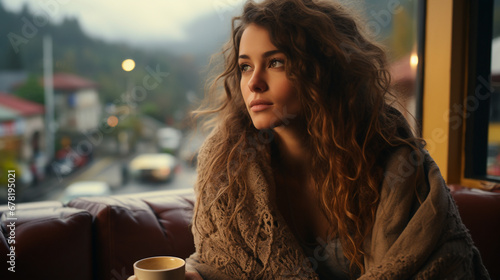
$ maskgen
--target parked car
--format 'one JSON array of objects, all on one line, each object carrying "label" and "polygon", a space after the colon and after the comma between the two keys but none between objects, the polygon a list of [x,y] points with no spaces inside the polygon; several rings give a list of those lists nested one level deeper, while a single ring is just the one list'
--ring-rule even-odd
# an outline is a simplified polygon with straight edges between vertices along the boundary
[{"label": "parked car", "polygon": [[111,189],[108,183],[100,181],[80,181],[71,184],[66,188],[60,200],[64,203],[66,203],[76,198],[81,197],[103,196],[107,196],[111,195]]},{"label": "parked car", "polygon": [[182,136],[182,132],[177,129],[168,127],[158,129],[157,134],[157,141],[158,151],[171,154],[176,155],[178,151],[181,144]]},{"label": "parked car", "polygon": [[135,179],[147,181],[155,181],[153,182],[168,181],[174,177],[176,169],[178,168],[178,161],[173,155],[164,153],[153,153],[151,154],[140,154],[130,161],[127,168],[124,173],[124,181],[127,181],[129,179]]},{"label": "parked car", "polygon": [[63,177],[68,175],[75,170],[76,167],[73,161],[69,158],[68,158],[62,157],[64,158],[57,159],[52,162],[49,166],[49,170],[50,172],[58,177]]},{"label": "parked car", "polygon": [[55,157],[54,161],[51,162],[48,166],[48,173],[52,173],[58,177],[63,177],[68,175],[80,168],[88,164],[91,160],[92,154],[81,154],[77,153],[74,149],[68,148],[64,148],[57,151]]},{"label": "parked car", "polygon": [[197,163],[197,158],[199,149],[205,140],[206,136],[200,132],[195,131],[188,134],[183,141],[183,143],[180,148],[179,153],[179,158],[190,166],[195,167]]}]

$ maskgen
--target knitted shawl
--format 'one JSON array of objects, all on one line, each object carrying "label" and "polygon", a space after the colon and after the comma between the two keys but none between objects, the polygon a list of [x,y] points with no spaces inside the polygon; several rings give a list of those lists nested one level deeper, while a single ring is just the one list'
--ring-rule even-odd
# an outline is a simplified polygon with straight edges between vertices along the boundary
[{"label": "knitted shawl", "polygon": [[[364,260],[365,272],[359,279],[489,279],[488,273],[482,264],[479,253],[461,220],[456,206],[436,164],[424,150],[424,160],[415,164],[408,148],[400,148],[391,155],[385,168],[385,178],[382,183],[379,203],[371,236],[363,243],[366,256]],[[243,207],[238,211],[235,220],[237,227],[226,227],[233,212],[228,211],[223,199],[216,198],[219,186],[210,184],[202,186],[201,182],[206,182],[208,177],[206,158],[213,155],[213,148],[219,140],[216,134],[212,134],[205,142],[199,153],[198,180],[194,190],[198,198],[192,230],[194,237],[196,252],[187,259],[187,268],[196,270],[205,279],[319,279],[311,263],[311,259],[305,256],[299,243],[278,210],[275,200],[276,194],[270,164],[255,161],[249,162],[247,173],[248,194],[244,197]]]}]

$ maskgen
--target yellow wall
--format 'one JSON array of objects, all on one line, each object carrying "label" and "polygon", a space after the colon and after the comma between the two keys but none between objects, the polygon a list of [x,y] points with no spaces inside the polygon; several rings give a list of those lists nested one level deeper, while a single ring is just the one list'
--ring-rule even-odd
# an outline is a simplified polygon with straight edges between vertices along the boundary
[{"label": "yellow wall", "polygon": [[439,167],[446,181],[448,175],[449,137],[449,120],[448,115],[450,106],[451,76],[452,30],[453,8],[453,0],[439,0],[437,1],[427,1],[425,49],[424,88],[423,99],[423,121],[422,134],[428,145],[427,148]]}]

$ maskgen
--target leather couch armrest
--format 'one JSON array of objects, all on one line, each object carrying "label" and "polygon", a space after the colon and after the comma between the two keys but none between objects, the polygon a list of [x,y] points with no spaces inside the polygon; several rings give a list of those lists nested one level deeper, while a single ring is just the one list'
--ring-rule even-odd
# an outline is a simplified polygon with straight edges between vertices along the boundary
[{"label": "leather couch armrest", "polygon": [[500,197],[500,193],[490,192],[453,185],[450,189],[458,208],[462,221],[469,230],[476,247],[479,249],[483,263],[489,272],[492,279],[500,279]]},{"label": "leather couch armrest", "polygon": [[161,255],[171,255],[185,258],[194,252],[194,244],[190,226],[194,201],[194,194],[192,190],[183,190],[181,191],[165,191],[127,195],[121,195],[106,197],[79,198],[68,202],[69,206],[85,210],[91,213],[94,218],[95,258],[94,262],[96,265],[97,279],[125,279],[129,275],[133,275],[133,262],[143,258]]},{"label": "leather couch armrest", "polygon": [[[63,207],[61,203],[55,202],[18,204],[14,215],[9,215],[8,211],[4,211],[1,218],[1,234],[0,250],[1,260],[8,259],[2,262],[2,268],[0,272],[0,279],[70,279],[87,280],[92,279],[92,238],[91,234],[92,216],[86,211],[78,209]],[[16,256],[8,256],[11,252],[11,245]],[[14,264],[14,273],[7,269]],[[6,262],[14,260],[13,264]]]}]

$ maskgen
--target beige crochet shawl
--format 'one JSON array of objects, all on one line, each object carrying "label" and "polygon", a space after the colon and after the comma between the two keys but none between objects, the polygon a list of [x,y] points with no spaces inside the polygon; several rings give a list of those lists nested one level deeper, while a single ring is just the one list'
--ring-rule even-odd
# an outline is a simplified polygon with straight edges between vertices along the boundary
[{"label": "beige crochet shawl", "polygon": [[[365,241],[365,250],[368,254],[364,263],[366,272],[358,279],[490,279],[481,261],[480,256],[460,218],[455,204],[437,166],[427,153],[423,162],[425,178],[418,180],[408,149],[400,149],[391,156],[386,167],[386,174],[381,190],[381,197],[371,238]],[[197,195],[202,197],[195,206],[198,210],[192,228],[194,236],[196,251],[187,261],[188,269],[196,269],[204,279],[318,279],[317,275],[276,206],[274,181],[269,165],[250,162],[248,172],[250,194],[246,196],[243,209],[236,215],[237,230],[227,230],[225,226],[228,222],[231,215],[222,203],[217,202],[212,207],[208,207],[214,200],[219,186],[210,185],[201,190],[197,183],[195,190]],[[217,142],[217,136],[213,134],[205,142],[199,154],[198,182],[202,181],[207,174],[206,158],[212,155],[212,148]],[[422,194],[424,198],[421,205],[417,200],[416,192]]]}]

